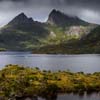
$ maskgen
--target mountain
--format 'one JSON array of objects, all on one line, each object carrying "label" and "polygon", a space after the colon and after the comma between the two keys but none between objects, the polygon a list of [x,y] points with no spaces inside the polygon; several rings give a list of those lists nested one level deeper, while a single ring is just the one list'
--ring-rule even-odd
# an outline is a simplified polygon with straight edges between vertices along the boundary
[{"label": "mountain", "polygon": [[[99,43],[95,41],[99,41],[100,40],[99,36],[100,38],[99,32],[100,34],[100,26],[95,24],[89,23],[82,20],[77,17],[73,17],[66,15],[63,13],[59,11],[55,10],[53,10],[50,14],[48,18],[47,23],[52,31],[51,32],[52,37],[53,35],[53,39],[49,40],[49,41],[48,45],[43,46],[33,50],[33,53],[41,53],[60,54],[58,53],[65,54],[75,54],[88,53],[92,53],[96,52],[97,49],[98,51],[99,46],[96,44],[99,44],[100,42]],[[95,48],[95,52],[94,50]],[[55,42],[52,42],[53,41]]]},{"label": "mountain", "polygon": [[[81,48],[85,47],[87,49],[83,51],[86,51],[87,53],[89,52],[89,53],[100,53],[100,26],[97,26],[95,29],[92,30],[89,34],[82,38],[79,42],[78,44],[81,45]],[[86,50],[87,50],[87,51]]]},{"label": "mountain", "polygon": [[57,10],[53,9],[49,15],[47,22],[48,24],[55,25],[63,27],[66,26],[79,25],[88,25],[89,23],[82,20],[75,16],[70,16],[63,13]]},{"label": "mountain", "polygon": [[4,25],[3,31],[4,29],[7,30],[8,28],[8,31],[11,30],[9,31],[14,30],[19,30],[23,32],[29,32],[27,33],[31,32],[33,32],[31,33],[38,36],[39,35],[44,35],[42,33],[46,32],[46,31],[43,26],[42,23],[40,23],[35,21],[34,22],[32,18],[28,18],[24,13],[22,13],[17,16],[5,26]]},{"label": "mountain", "polygon": [[48,30],[45,29],[43,24],[39,22],[34,21],[32,18],[28,18],[24,13],[22,13],[17,16],[15,18],[2,28],[0,30],[0,45],[2,48],[6,48],[12,50],[23,50],[28,48],[34,45],[40,44],[39,43],[39,39],[44,38],[47,36],[48,36],[49,32],[48,34]]},{"label": "mountain", "polygon": [[48,42],[48,46],[50,44],[56,44],[67,41],[71,39],[79,39],[86,35],[90,33],[90,31],[96,27],[96,25],[91,23],[86,22],[75,16],[70,16],[61,12],[57,10],[53,9],[50,14],[49,13],[48,19],[46,23],[46,26],[50,33],[49,42],[48,41],[47,39],[46,43]]},{"label": "mountain", "polygon": [[[81,43],[84,45],[84,43],[82,43],[83,40],[82,39],[89,35],[94,28],[98,26],[97,25],[86,22],[82,20],[77,17],[70,16],[63,13],[54,9],[53,9],[49,15],[48,18],[48,20],[44,23],[39,22],[35,21],[31,18],[29,18],[23,13],[20,14],[13,19],[6,25],[0,29],[0,48],[4,48],[8,50],[33,50],[33,49],[40,52],[41,54],[41,48],[42,46],[42,50],[45,51],[44,54],[46,51],[50,51],[48,53],[52,51],[52,53],[54,52],[63,53],[63,52],[67,53],[67,51],[70,52],[74,50],[77,51],[74,49],[79,47],[75,44],[81,45]],[[75,42],[78,41],[80,42]]]},{"label": "mountain", "polygon": [[95,27],[95,28],[90,31],[91,32],[79,39],[70,39],[70,40],[66,42],[62,42],[58,44],[55,44],[43,46],[39,48],[33,50],[33,53],[39,53],[43,54],[41,53],[45,54],[43,53],[52,54],[100,54],[100,25],[96,26]]},{"label": "mountain", "polygon": [[21,24],[25,25],[25,24],[29,25],[29,26],[33,24],[34,22],[32,18],[28,18],[24,13],[22,13],[20,14],[13,19],[13,20],[8,23],[8,25],[14,25],[12,26],[23,25]]}]

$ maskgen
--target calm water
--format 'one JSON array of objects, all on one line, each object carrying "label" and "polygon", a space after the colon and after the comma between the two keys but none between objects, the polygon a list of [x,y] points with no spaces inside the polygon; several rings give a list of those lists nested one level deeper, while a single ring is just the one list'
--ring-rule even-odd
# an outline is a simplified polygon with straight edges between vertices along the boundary
[{"label": "calm water", "polygon": [[[74,94],[70,94],[58,95],[59,96],[55,99],[53,100],[100,100],[100,93],[94,93],[89,95],[83,94],[85,95],[80,95],[80,96],[75,94],[74,96]],[[38,100],[47,100],[45,99],[39,98]]]},{"label": "calm water", "polygon": [[100,55],[44,55],[32,54],[29,52],[0,52],[0,68],[1,68],[8,64],[16,64],[34,67],[39,67],[40,69],[53,70],[53,71],[60,70],[71,70],[73,72],[77,72],[82,71],[87,73],[91,73],[100,71]]},{"label": "calm water", "polygon": [[100,94],[93,93],[95,94],[87,95],[82,95],[84,96],[80,95],[82,96],[76,95],[71,94],[69,95],[65,95],[67,94],[63,95],[59,95],[57,100],[100,100]]},{"label": "calm water", "polygon": [[[1,68],[8,64],[16,64],[34,67],[39,67],[40,69],[53,70],[51,71],[64,70],[68,70],[68,69],[74,72],[77,72],[82,71],[87,73],[91,73],[100,71],[100,55],[44,55],[32,54],[29,52],[0,52],[0,68],[3,69]],[[56,100],[100,100],[100,94],[95,93],[91,95],[86,95],[82,96],[70,94],[61,95],[60,94]],[[40,98],[39,98],[39,100],[45,100]]]}]

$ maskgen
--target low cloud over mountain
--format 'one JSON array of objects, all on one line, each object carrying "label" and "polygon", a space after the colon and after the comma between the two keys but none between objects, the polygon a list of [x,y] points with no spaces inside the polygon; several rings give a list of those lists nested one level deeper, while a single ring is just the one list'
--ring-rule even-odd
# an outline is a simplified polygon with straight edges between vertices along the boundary
[{"label": "low cloud over mountain", "polygon": [[51,10],[54,9],[54,8],[63,12],[70,15],[77,16],[89,22],[97,23],[100,24],[100,17],[99,19],[100,13],[100,8],[99,3],[100,5],[100,0],[0,0],[0,24],[1,26],[8,23],[13,17],[14,16],[18,15],[19,13],[24,12],[29,16],[32,16],[34,20],[42,21],[46,21],[47,19],[47,17]]}]

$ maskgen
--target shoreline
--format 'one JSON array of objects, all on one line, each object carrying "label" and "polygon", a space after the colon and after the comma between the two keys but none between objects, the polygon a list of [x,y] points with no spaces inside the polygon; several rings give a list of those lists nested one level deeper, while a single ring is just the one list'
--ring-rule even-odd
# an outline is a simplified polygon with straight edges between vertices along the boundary
[{"label": "shoreline", "polygon": [[100,92],[100,72],[96,72],[92,74],[86,74],[82,72],[73,73],[69,71],[59,71],[55,72],[43,70],[42,71],[38,68],[30,68],[22,66],[16,65],[10,65],[12,64],[5,66],[6,67],[1,70],[0,71],[0,96],[3,96],[8,98],[13,96],[17,96],[21,97],[26,96],[35,96],[33,95],[39,96],[44,98],[48,98],[55,97],[59,94],[62,93],[60,94],[65,93],[63,94],[69,93],[84,94],[84,92],[90,93],[95,92]]}]

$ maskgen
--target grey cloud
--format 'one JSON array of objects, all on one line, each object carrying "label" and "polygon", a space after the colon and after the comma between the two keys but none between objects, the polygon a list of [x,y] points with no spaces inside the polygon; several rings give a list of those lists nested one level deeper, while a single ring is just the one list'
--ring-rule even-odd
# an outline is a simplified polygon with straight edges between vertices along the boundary
[{"label": "grey cloud", "polygon": [[11,19],[17,15],[22,12],[25,12],[28,16],[32,16],[35,20],[44,21],[47,19],[48,15],[52,9],[55,9],[53,8],[60,10],[65,13],[68,14],[75,16],[78,16],[83,19],[87,21],[95,23],[99,23],[100,25],[100,18],[99,20],[100,12],[100,8],[99,3],[100,5],[100,0],[0,0],[0,25],[3,25],[10,21]]}]

